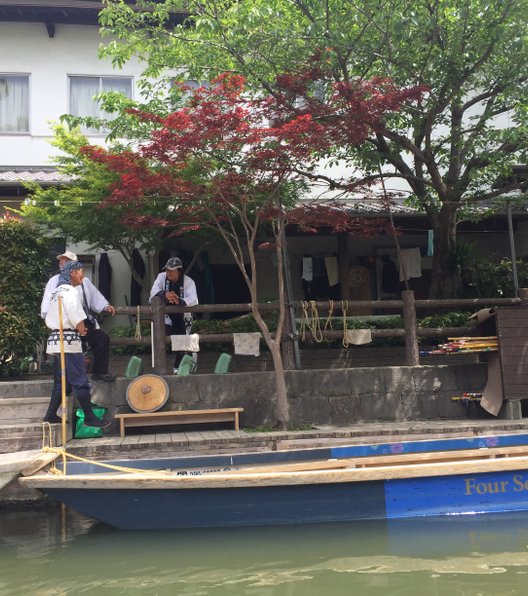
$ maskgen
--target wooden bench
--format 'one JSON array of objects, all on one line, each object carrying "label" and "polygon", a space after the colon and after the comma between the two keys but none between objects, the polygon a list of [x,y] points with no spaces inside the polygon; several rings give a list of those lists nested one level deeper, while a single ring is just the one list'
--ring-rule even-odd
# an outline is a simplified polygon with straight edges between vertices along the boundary
[{"label": "wooden bench", "polygon": [[120,437],[125,438],[125,427],[138,427],[153,426],[202,423],[233,422],[235,430],[239,430],[239,414],[244,411],[244,408],[225,408],[221,409],[191,410],[181,410],[159,411],[148,413],[119,413],[115,415],[115,419],[119,420],[120,428]]}]

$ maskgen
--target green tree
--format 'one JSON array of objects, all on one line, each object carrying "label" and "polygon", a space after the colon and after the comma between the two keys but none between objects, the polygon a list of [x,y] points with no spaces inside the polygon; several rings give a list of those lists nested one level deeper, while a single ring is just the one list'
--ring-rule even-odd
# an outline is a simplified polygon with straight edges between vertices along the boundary
[{"label": "green tree", "polygon": [[17,218],[7,216],[0,219],[0,244],[2,248],[0,255],[0,377],[17,375],[20,371],[20,366],[23,359],[34,354],[38,343],[43,337],[44,330],[39,315],[39,307],[44,284],[45,270],[48,258],[47,245],[39,238],[34,226]]},{"label": "green tree", "polygon": [[54,145],[62,151],[54,161],[60,173],[64,175],[66,183],[59,187],[42,187],[37,184],[28,184],[28,196],[18,213],[37,224],[44,235],[59,236],[72,243],[87,242],[94,248],[105,250],[116,250],[124,257],[137,281],[142,285],[143,281],[134,271],[132,261],[132,251],[137,245],[147,249],[157,249],[162,239],[159,230],[147,230],[129,226],[122,222],[127,210],[126,205],[112,205],[102,210],[99,203],[108,195],[109,189],[118,177],[104,166],[91,161],[82,155],[80,148],[88,144],[87,138],[77,130],[70,131],[67,126],[59,125],[55,127]]},{"label": "green tree", "polygon": [[[462,285],[454,261],[457,224],[480,205],[484,205],[507,192],[526,187],[526,183],[511,176],[513,166],[526,160],[528,109],[527,99],[528,51],[526,32],[527,0],[333,0],[251,0],[235,3],[222,0],[144,0],[137,3],[148,10],[139,12],[122,0],[107,0],[107,8],[100,14],[104,32],[113,35],[101,51],[119,66],[136,55],[146,62],[143,89],[150,102],[162,103],[159,83],[150,82],[185,70],[185,76],[201,81],[227,70],[243,73],[256,92],[277,93],[276,75],[287,70],[296,71],[316,55],[336,82],[380,76],[389,77],[399,86],[428,85],[431,93],[418,105],[409,106],[392,116],[361,145],[344,146],[335,155],[347,164],[361,168],[365,182],[376,180],[380,163],[387,178],[397,180],[409,191],[408,201],[427,214],[435,236],[431,296],[452,297],[458,294]],[[508,181],[503,189],[493,188],[498,176]]]}]

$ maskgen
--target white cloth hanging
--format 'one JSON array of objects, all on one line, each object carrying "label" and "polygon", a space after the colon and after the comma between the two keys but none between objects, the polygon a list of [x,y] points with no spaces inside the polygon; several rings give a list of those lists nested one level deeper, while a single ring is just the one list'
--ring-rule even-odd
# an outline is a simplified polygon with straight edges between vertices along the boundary
[{"label": "white cloth hanging", "polygon": [[328,280],[330,287],[337,285],[339,282],[339,272],[338,268],[337,257],[333,256],[324,257],[324,259]]},{"label": "white cloth hanging", "polygon": [[400,249],[400,275],[399,277],[400,281],[404,281],[410,278],[418,278],[422,276],[421,263],[421,258],[420,247],[405,249]]},{"label": "white cloth hanging", "polygon": [[171,347],[172,351],[198,352],[200,351],[199,342],[199,334],[191,334],[189,335],[171,335]]},{"label": "white cloth hanging", "polygon": [[312,257],[303,257],[302,262],[302,279],[306,281],[313,281],[313,262]]},{"label": "white cloth hanging", "polygon": [[237,355],[247,355],[260,356],[260,342],[261,334],[257,331],[252,333],[233,333],[234,349],[234,353]]}]

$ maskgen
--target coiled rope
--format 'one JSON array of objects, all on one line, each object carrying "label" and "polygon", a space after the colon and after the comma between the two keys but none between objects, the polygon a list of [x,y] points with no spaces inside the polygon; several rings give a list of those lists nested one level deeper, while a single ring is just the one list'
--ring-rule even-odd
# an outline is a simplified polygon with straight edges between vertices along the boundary
[{"label": "coiled rope", "polygon": [[334,309],[334,302],[333,300],[329,300],[329,304],[328,315],[327,319],[325,323],[323,331],[327,331],[327,329],[333,330],[332,321],[332,317]]},{"label": "coiled rope", "polygon": [[141,325],[140,310],[140,306],[138,304],[137,308],[136,321],[135,335],[135,339],[137,342],[141,342],[142,340]]}]

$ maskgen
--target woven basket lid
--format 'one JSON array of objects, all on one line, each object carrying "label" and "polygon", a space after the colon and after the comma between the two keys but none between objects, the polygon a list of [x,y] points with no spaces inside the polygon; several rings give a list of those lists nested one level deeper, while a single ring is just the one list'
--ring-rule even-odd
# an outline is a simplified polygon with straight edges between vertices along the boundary
[{"label": "woven basket lid", "polygon": [[131,382],[128,387],[126,393],[126,399],[131,409],[136,412],[143,413],[155,412],[163,407],[167,401],[169,396],[169,388],[167,383],[162,377],[151,374],[147,374],[138,377]]}]

